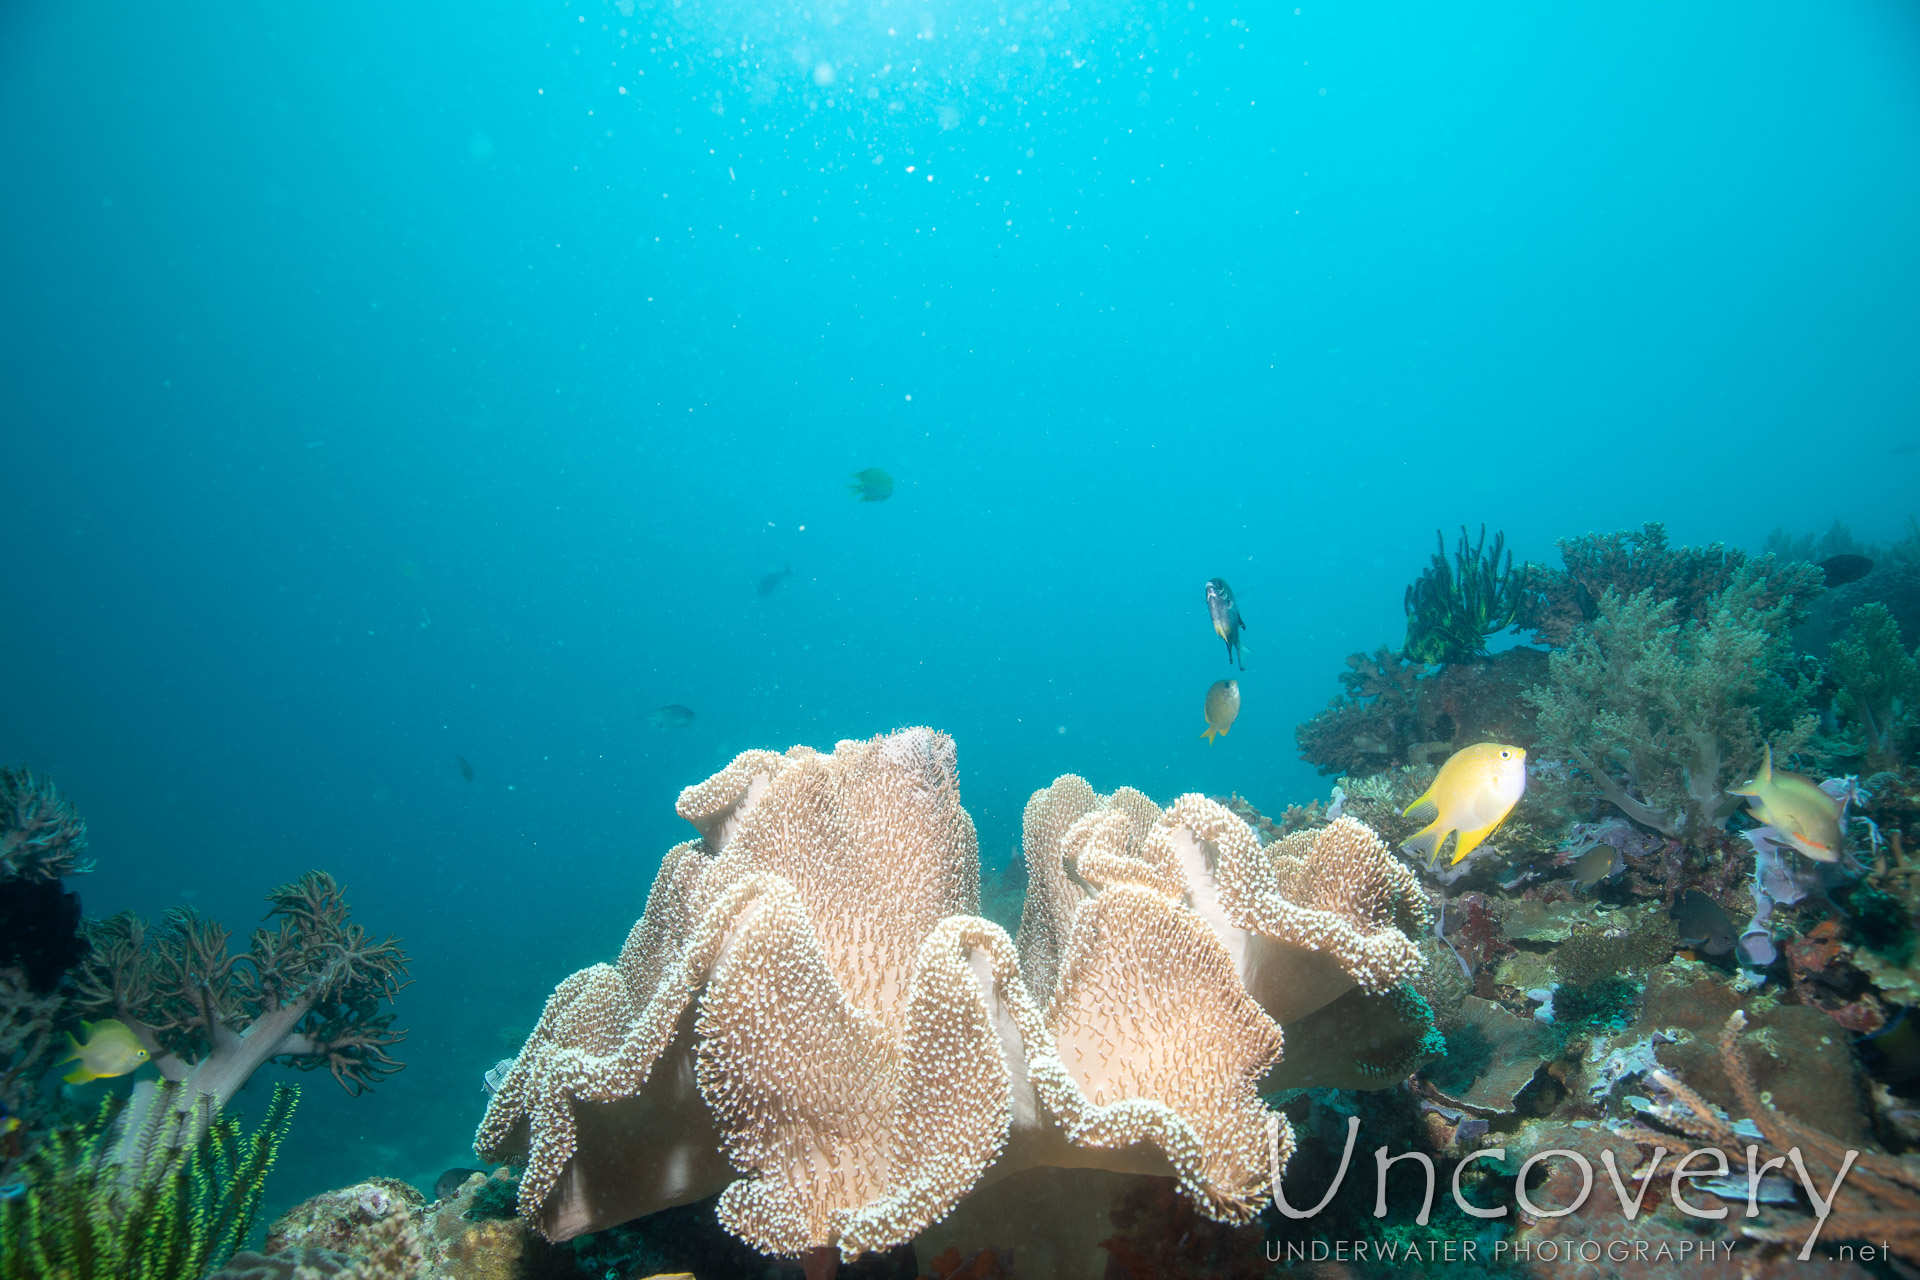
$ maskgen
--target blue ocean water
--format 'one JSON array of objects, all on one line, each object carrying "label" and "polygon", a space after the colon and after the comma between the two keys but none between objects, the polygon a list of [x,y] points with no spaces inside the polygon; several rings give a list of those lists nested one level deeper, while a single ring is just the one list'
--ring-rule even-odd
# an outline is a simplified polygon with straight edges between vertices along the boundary
[{"label": "blue ocean water", "polygon": [[[375,1172],[423,1180],[470,1159],[484,1068],[516,1049],[558,979],[617,950],[680,823],[672,799],[747,747],[818,746],[921,722],[952,732],[987,865],[1015,857],[1024,798],[1065,770],[1155,795],[1236,791],[1273,810],[1326,792],[1295,751],[1293,727],[1327,701],[1346,653],[1400,639],[1402,588],[1460,523],[1504,530],[1518,557],[1552,560],[1554,538],[1664,519],[1678,541],[1757,546],[1774,526],[1895,537],[1920,479],[1920,17],[1907,3],[1461,7],[872,0],[862,4],[546,3],[98,8],[19,0],[0,13],[0,400],[7,586],[0,760],[50,771],[88,817],[99,870],[77,884],[90,913],[192,906],[245,935],[271,886],[318,866],[338,875],[368,929],[404,937],[416,982],[399,997],[408,1070],[358,1100],[313,1075],[272,1193],[276,1205]],[[1224,742],[1200,741],[1202,693],[1228,670],[1201,593],[1210,576],[1231,581],[1248,624],[1242,715]],[[855,503],[851,473],[876,466],[898,482],[887,503]],[[649,724],[665,703],[695,710],[684,729]]]}]

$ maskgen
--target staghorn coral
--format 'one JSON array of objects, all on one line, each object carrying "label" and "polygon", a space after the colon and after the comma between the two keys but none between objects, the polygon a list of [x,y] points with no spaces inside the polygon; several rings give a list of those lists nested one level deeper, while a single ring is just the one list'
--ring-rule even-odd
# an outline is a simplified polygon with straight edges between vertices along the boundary
[{"label": "staghorn coral", "polygon": [[[1763,1138],[1755,1160],[1788,1159],[1791,1152],[1796,1173],[1802,1160],[1815,1186],[1830,1194],[1843,1167],[1850,1169],[1823,1224],[1795,1229],[1774,1226],[1742,1226],[1750,1238],[1781,1243],[1805,1243],[1800,1256],[1804,1259],[1816,1233],[1830,1240],[1887,1241],[1893,1254],[1912,1263],[1920,1263],[1920,1164],[1876,1153],[1851,1150],[1848,1142],[1788,1117],[1757,1086],[1739,1040],[1748,1018],[1738,1009],[1727,1018],[1718,1042],[1720,1063],[1742,1106]],[[1708,1101],[1671,1073],[1657,1070],[1652,1077],[1681,1105],[1652,1112],[1658,1119],[1691,1138],[1722,1149],[1731,1167],[1743,1169],[1757,1144]],[[1625,1130],[1625,1135],[1645,1146],[1665,1146],[1669,1136],[1642,1128]]]},{"label": "staghorn coral", "polygon": [[1436,531],[1437,550],[1423,575],[1406,589],[1404,607],[1408,622],[1403,651],[1409,659],[1430,664],[1467,662],[1487,655],[1486,638],[1513,625],[1525,597],[1528,568],[1514,572],[1510,550],[1501,564],[1504,536],[1496,532],[1490,555],[1486,549],[1486,530],[1483,524],[1478,542],[1470,544],[1463,524],[1452,565],[1448,563],[1443,535]]},{"label": "staghorn coral", "polygon": [[1674,604],[1648,590],[1632,596],[1606,593],[1597,618],[1551,659],[1550,680],[1527,695],[1538,707],[1541,738],[1550,749],[1571,759],[1626,816],[1665,835],[1693,842],[1720,828],[1743,802],[1725,789],[1749,774],[1769,741],[1777,759],[1785,759],[1808,739],[1816,723],[1801,692],[1774,674],[1784,663],[1786,603],[1767,604],[1768,586],[1752,574],[1743,573],[1703,605],[1704,618],[1676,623]]},{"label": "staghorn coral", "polygon": [[[1255,1085],[1281,1052],[1281,1028],[1255,995],[1269,992],[1301,1018],[1356,988],[1390,991],[1419,960],[1399,923],[1420,927],[1422,899],[1408,876],[1357,823],[1282,854],[1262,849],[1245,823],[1201,796],[1183,796],[1164,814],[1135,791],[1100,798],[1083,780],[1065,776],[1030,801],[1025,828],[1031,894],[1019,946],[979,916],[974,831],[959,803],[952,740],[924,728],[862,742],[747,757],[682,797],[682,813],[716,835],[672,850],[620,958],[564,981],[497,1092],[475,1142],[488,1157],[522,1159],[521,1214],[556,1240],[717,1192],[720,1224],[761,1251],[790,1257],[886,1250],[941,1220],[977,1186],[1056,1168],[1172,1175],[1201,1213],[1220,1222],[1248,1221],[1264,1196],[1275,1148],[1283,1165],[1291,1133],[1272,1127]],[[1337,956],[1353,970],[1287,983],[1284,956],[1302,973]]]},{"label": "staghorn coral", "polygon": [[[379,1011],[403,986],[407,957],[392,937],[378,943],[348,917],[350,909],[333,878],[314,870],[268,894],[270,927],[256,928],[244,953],[232,955],[227,929],[187,909],[169,910],[164,928],[154,930],[131,912],[87,924],[91,953],[76,975],[78,1009],[89,1017],[120,1019],[141,1040],[164,1078],[185,1086],[171,1095],[183,1110],[209,1095],[216,1114],[260,1066],[277,1057],[300,1071],[325,1068],[348,1093],[357,1095],[403,1067],[387,1051],[406,1035],[391,1028],[394,1014]],[[149,1080],[135,1086],[129,1131],[138,1128],[155,1093]]]}]

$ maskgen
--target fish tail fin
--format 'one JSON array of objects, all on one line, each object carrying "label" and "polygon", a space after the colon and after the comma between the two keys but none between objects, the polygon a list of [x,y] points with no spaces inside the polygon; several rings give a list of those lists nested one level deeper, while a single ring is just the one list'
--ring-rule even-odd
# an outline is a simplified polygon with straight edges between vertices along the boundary
[{"label": "fish tail fin", "polygon": [[1752,779],[1738,787],[1728,789],[1728,794],[1752,797],[1758,797],[1772,782],[1771,744],[1764,744],[1763,759],[1759,770]]},{"label": "fish tail fin", "polygon": [[1245,670],[1245,658],[1247,647],[1244,637],[1238,637],[1234,647],[1241,672]]},{"label": "fish tail fin", "polygon": [[1446,834],[1437,820],[1417,832],[1402,843],[1402,849],[1430,866],[1433,865]]},{"label": "fish tail fin", "polygon": [[1200,735],[1211,744],[1214,740],[1215,736],[1218,731],[1211,726]]},{"label": "fish tail fin", "polygon": [[1472,830],[1459,831],[1452,859],[1452,864],[1457,864],[1491,835],[1500,824],[1500,819],[1484,827]]}]

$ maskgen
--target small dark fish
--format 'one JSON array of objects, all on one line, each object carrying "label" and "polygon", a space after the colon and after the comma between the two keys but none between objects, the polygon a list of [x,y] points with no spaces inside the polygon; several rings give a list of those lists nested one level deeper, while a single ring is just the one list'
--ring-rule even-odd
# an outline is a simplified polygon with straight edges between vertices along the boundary
[{"label": "small dark fish", "polygon": [[757,595],[763,598],[773,593],[792,573],[790,565],[781,571],[764,574],[758,580],[756,587]]},{"label": "small dark fish", "polygon": [[457,766],[461,775],[466,782],[471,783],[474,778],[474,768],[464,757],[456,756]]},{"label": "small dark fish", "polygon": [[650,714],[649,721],[653,728],[664,730],[687,728],[694,721],[695,715],[693,710],[685,706],[677,704],[670,704],[659,708]]},{"label": "small dark fish", "polygon": [[1572,878],[1582,886],[1590,888],[1602,880],[1617,874],[1625,865],[1619,851],[1608,844],[1598,844],[1572,863]]},{"label": "small dark fish", "polygon": [[1222,578],[1209,579],[1206,585],[1206,596],[1209,614],[1217,635],[1226,643],[1229,663],[1238,662],[1239,669],[1244,670],[1244,656],[1240,633],[1245,627],[1230,587]]},{"label": "small dark fish", "polygon": [[1688,889],[1677,898],[1671,913],[1679,938],[1709,955],[1725,955],[1733,949],[1739,932],[1723,908],[1708,896],[1696,889]]},{"label": "small dark fish", "polygon": [[1896,1086],[1904,1086],[1920,1079],[1920,1019],[1910,1007],[1878,1032],[1859,1041],[1874,1072],[1878,1078]]},{"label": "small dark fish", "polygon": [[1875,563],[1866,556],[1855,554],[1840,554],[1818,562],[1817,567],[1823,569],[1827,588],[1833,588],[1857,581],[1872,571]]},{"label": "small dark fish", "polygon": [[474,1175],[486,1176],[486,1170],[467,1168],[449,1168],[440,1175],[434,1185],[434,1197],[436,1201],[445,1199],[457,1193]]},{"label": "small dark fish", "polygon": [[883,502],[890,498],[894,489],[894,479],[885,471],[877,468],[868,468],[853,474],[857,483],[850,486],[851,491],[860,502]]}]

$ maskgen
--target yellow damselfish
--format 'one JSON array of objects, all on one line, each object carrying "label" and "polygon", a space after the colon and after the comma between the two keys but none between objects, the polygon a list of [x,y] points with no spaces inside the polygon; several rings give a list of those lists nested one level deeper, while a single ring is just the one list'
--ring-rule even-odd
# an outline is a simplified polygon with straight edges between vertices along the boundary
[{"label": "yellow damselfish", "polygon": [[1240,693],[1237,681],[1229,679],[1214,682],[1209,688],[1204,700],[1203,713],[1209,727],[1200,735],[1211,743],[1217,735],[1226,735],[1237,717],[1240,707]]},{"label": "yellow damselfish", "polygon": [[1523,795],[1526,783],[1526,750],[1516,746],[1494,743],[1478,743],[1456,752],[1443,764],[1430,788],[1404,810],[1404,814],[1429,823],[1404,843],[1404,849],[1433,863],[1436,859],[1447,833],[1458,832],[1451,862],[1458,863],[1492,834]]},{"label": "yellow damselfish", "polygon": [[69,1035],[70,1052],[61,1062],[79,1059],[80,1064],[62,1078],[69,1084],[81,1084],[97,1079],[116,1077],[133,1071],[149,1060],[148,1052],[125,1024],[117,1020],[107,1020],[96,1023],[81,1023],[88,1038],[84,1044]]},{"label": "yellow damselfish", "polygon": [[1825,862],[1837,861],[1842,845],[1839,803],[1819,788],[1808,776],[1784,770],[1774,771],[1769,743],[1758,775],[1739,787],[1729,789],[1729,793],[1748,797],[1755,816],[1809,858]]}]

